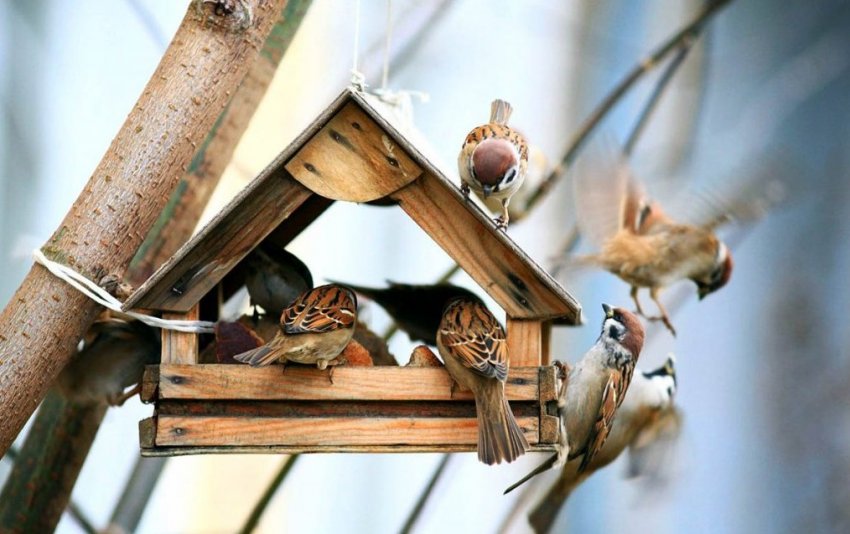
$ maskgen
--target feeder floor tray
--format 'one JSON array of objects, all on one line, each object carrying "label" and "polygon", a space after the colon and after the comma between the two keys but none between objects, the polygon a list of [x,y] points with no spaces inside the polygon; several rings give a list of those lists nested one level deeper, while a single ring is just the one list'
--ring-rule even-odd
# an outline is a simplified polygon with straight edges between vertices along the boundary
[{"label": "feeder floor tray", "polygon": [[[163,364],[147,367],[143,383],[142,400],[155,404],[154,416],[140,422],[140,441],[143,456],[161,456],[220,453],[408,452],[468,452],[476,449],[478,431],[473,397],[469,391],[457,388],[452,392],[452,380],[443,368],[386,367],[336,367],[331,384],[328,372],[309,367],[276,365],[260,368],[238,365],[204,364]],[[506,394],[518,423],[534,451],[553,451],[558,440],[556,369],[552,366],[511,368],[506,387]]]}]

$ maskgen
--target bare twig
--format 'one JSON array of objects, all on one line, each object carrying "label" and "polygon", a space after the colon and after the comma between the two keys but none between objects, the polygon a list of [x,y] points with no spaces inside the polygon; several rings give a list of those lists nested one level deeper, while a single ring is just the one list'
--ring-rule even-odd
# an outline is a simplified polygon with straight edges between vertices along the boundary
[{"label": "bare twig", "polygon": [[250,534],[255,529],[272,498],[289,473],[299,457],[297,453],[288,457],[259,500],[250,514],[242,528],[239,532],[242,534]]},{"label": "bare twig", "polygon": [[418,520],[424,507],[448,464],[451,458],[451,454],[445,453],[442,458],[417,501],[407,518],[400,532],[402,534],[406,534],[410,533]]},{"label": "bare twig", "polygon": [[525,211],[529,210],[537,204],[554,185],[572,163],[580,150],[598,124],[614,107],[635,83],[654,68],[672,51],[676,49],[685,41],[694,39],[700,32],[704,26],[718,10],[727,4],[732,0],[717,0],[707,4],[703,10],[688,24],[681,30],[666,41],[662,45],[630,71],[601,102],[581,126],[570,143],[559,163],[554,167],[546,178],[527,200]]},{"label": "bare twig", "polygon": [[139,457],[118,501],[113,511],[107,532],[135,532],[149,500],[167,461],[167,457]]},{"label": "bare twig", "polygon": [[696,41],[698,35],[690,35],[683,40],[675,55],[671,60],[657,82],[629,136],[624,144],[623,150],[626,155],[630,155],[645,127],[656,108],[660,98],[676,73]]}]

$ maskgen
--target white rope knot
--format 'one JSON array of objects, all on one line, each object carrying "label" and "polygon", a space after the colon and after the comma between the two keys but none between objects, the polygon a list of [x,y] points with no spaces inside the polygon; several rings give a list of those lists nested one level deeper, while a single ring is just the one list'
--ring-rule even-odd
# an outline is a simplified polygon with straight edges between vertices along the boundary
[{"label": "white rope knot", "polygon": [[367,86],[365,79],[365,75],[357,69],[351,69],[351,76],[350,85],[355,89],[360,92],[364,92]]},{"label": "white rope knot", "polygon": [[138,320],[152,327],[189,333],[213,333],[215,323],[207,321],[181,320],[168,320],[130,311],[123,311],[121,302],[95,283],[71,268],[48,259],[40,249],[34,249],[33,254],[34,260],[46,268],[53,274],[67,283],[97,303],[113,311],[118,312]]}]

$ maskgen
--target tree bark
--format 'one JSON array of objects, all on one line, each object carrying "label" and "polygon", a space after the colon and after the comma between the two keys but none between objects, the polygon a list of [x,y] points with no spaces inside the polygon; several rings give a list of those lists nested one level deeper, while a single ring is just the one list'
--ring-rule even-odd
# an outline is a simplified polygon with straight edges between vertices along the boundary
[{"label": "tree bark", "polygon": [[[53,532],[67,505],[73,487],[85,459],[85,455],[76,454],[76,449],[81,446],[88,449],[95,436],[106,409],[106,404],[90,405],[77,405],[70,403],[58,392],[51,390],[42,405],[0,496],[0,531],[12,533],[21,532]],[[43,462],[43,458],[50,458],[51,462]],[[42,439],[48,435],[55,439]],[[32,483],[37,480],[45,484]]]},{"label": "tree bark", "polygon": [[280,17],[267,38],[259,56],[253,64],[225,110],[220,115],[193,158],[187,173],[182,179],[133,259],[126,281],[137,287],[178,250],[191,235],[203,211],[209,200],[270,83],[280,62],[293,39],[313,0],[288,0]]},{"label": "tree bark", "polygon": [[[197,0],[192,4],[156,71],[79,197],[43,250],[48,257],[72,267],[97,282],[106,274],[121,275],[188,166],[197,148],[247,72],[283,8],[285,0],[252,0],[238,3]],[[0,413],[0,452],[5,453],[69,357],[99,308],[91,301],[40,266],[34,266],[0,316]]]}]

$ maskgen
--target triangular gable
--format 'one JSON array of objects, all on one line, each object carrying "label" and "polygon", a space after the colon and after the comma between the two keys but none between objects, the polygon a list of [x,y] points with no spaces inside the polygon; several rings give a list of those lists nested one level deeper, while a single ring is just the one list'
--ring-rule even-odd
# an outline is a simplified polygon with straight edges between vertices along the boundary
[{"label": "triangular gable", "polygon": [[335,199],[361,202],[386,197],[396,200],[402,209],[504,309],[511,319],[554,320],[559,323],[579,324],[581,313],[579,303],[529,257],[472,202],[465,200],[457,187],[411,143],[391,116],[382,113],[370,98],[346,89],[322,114],[208,224],[129,297],[124,307],[183,312],[189,310],[254,248],[271,234],[277,244],[285,245],[315,219]]}]

